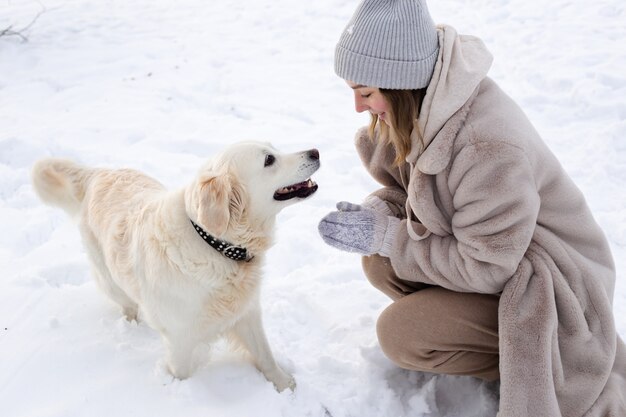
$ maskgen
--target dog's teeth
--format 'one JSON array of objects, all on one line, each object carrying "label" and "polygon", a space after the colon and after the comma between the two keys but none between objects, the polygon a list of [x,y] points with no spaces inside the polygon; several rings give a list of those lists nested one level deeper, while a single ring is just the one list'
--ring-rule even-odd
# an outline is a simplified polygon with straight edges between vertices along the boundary
[{"label": "dog's teeth", "polygon": [[310,188],[315,186],[316,184],[310,179],[307,180],[300,183],[285,187],[281,188],[276,191],[279,194],[283,194],[292,193],[304,188]]}]

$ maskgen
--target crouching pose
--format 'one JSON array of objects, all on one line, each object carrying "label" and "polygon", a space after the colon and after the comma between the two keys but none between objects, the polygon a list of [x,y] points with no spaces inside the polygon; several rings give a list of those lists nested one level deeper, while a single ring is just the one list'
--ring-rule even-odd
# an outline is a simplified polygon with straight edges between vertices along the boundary
[{"label": "crouching pose", "polygon": [[493,58],[477,37],[459,35],[452,26],[435,26],[423,0],[362,1],[341,37],[335,51],[335,70],[353,92],[357,112],[370,111],[372,124],[356,133],[356,148],[367,170],[382,186],[359,204],[342,202],[318,224],[323,241],[341,250],[361,253],[366,277],[394,301],[378,319],[377,328],[381,349],[402,368],[500,381],[500,416],[626,416],[626,349],[615,328],[612,306],[616,272],[607,240],[591,213],[582,195],[520,109],[487,75]]}]

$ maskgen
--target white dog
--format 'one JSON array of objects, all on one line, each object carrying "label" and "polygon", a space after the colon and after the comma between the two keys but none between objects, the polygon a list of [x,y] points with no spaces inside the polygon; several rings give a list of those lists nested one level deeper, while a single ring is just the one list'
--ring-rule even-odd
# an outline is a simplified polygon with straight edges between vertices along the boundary
[{"label": "white dog", "polygon": [[221,335],[231,336],[250,352],[257,367],[279,391],[295,387],[295,380],[275,363],[262,326],[259,296],[263,258],[271,244],[276,214],[283,208],[312,195],[318,188],[309,178],[320,166],[318,150],[312,150],[291,154],[281,154],[269,144],[245,142],[231,146],[201,169],[194,181],[185,188],[170,193],[157,181],[137,171],[89,168],[61,159],[43,159],[33,167],[33,183],[38,194],[45,202],[61,207],[77,218],[96,281],[104,292],[121,307],[128,320],[136,319],[139,311],[144,320],[161,334],[166,345],[168,369],[176,378],[187,378],[194,370],[192,355],[198,345],[210,342]]}]

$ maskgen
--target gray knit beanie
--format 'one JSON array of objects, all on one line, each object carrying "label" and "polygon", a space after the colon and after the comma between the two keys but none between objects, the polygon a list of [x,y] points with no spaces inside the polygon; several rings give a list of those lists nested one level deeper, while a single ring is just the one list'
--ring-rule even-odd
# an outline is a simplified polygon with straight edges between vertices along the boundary
[{"label": "gray knit beanie", "polygon": [[424,0],[363,0],[342,34],[335,50],[335,71],[341,78],[363,85],[388,89],[417,89],[426,87],[430,81],[438,54],[439,47],[437,31]]}]

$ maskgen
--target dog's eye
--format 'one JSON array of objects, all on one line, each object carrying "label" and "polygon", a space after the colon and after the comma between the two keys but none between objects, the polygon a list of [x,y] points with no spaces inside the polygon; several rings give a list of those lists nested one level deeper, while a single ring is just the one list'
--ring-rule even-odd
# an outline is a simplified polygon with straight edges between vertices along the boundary
[{"label": "dog's eye", "polygon": [[273,155],[269,154],[265,156],[265,161],[264,165],[265,167],[270,166],[275,162],[275,158]]}]

